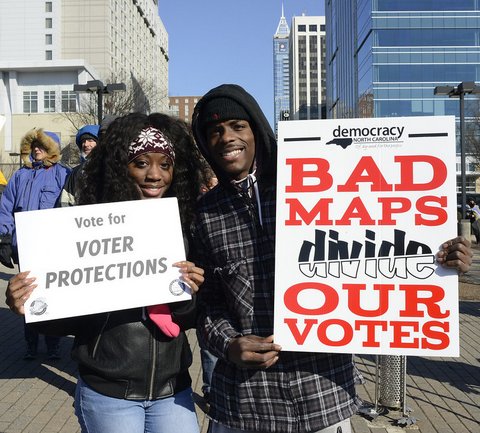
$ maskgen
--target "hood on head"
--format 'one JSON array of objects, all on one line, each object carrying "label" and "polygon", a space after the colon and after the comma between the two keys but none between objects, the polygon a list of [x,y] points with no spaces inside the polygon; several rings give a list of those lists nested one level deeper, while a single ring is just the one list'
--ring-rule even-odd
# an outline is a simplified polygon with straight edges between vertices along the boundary
[{"label": "hood on head", "polygon": [[43,163],[46,166],[50,166],[56,163],[60,160],[60,139],[55,133],[35,128],[31,130],[22,138],[20,146],[21,152],[21,158],[24,165],[28,167],[32,167],[31,149],[32,143],[37,142],[45,149],[47,156]]},{"label": "hood on head", "polygon": [[233,84],[224,84],[212,89],[204,95],[196,105],[192,118],[192,128],[194,137],[199,148],[202,154],[214,171],[219,181],[225,181],[230,182],[231,179],[226,177],[224,172],[216,165],[210,156],[206,140],[206,135],[205,124],[201,121],[204,107],[209,100],[220,98],[228,98],[233,100],[242,106],[251,120],[249,122],[255,137],[255,154],[256,178],[263,178],[275,176],[276,170],[276,142],[274,134],[264,114],[255,99],[244,89],[240,86]]},{"label": "hood on head", "polygon": [[98,137],[99,133],[100,125],[86,125],[81,128],[78,131],[76,135],[76,144],[81,151],[82,147],[82,137],[85,135],[90,138],[95,139],[93,140],[98,141]]}]

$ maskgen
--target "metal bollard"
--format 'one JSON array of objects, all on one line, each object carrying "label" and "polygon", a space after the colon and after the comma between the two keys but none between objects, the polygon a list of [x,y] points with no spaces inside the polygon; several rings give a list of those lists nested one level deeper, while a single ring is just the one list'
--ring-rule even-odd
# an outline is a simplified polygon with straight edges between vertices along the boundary
[{"label": "metal bollard", "polygon": [[387,355],[383,355],[379,357],[379,382],[378,403],[382,406],[394,409],[399,409],[403,408],[405,397],[404,391],[405,389],[406,363],[406,356]]},{"label": "metal bollard", "polygon": [[406,356],[388,355],[375,355],[376,370],[375,379],[375,403],[374,407],[364,405],[359,409],[359,413],[373,420],[381,414],[389,409],[402,410],[402,416],[393,424],[404,427],[416,423],[416,419],[410,415],[411,409],[407,407],[406,400]]}]

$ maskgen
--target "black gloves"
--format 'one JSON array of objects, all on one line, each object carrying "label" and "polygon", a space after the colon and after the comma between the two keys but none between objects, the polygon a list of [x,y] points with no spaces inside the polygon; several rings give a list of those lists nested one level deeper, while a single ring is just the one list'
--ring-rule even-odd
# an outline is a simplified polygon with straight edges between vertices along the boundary
[{"label": "black gloves", "polygon": [[12,237],[9,233],[4,235],[0,235],[0,263],[9,268],[14,268],[14,264],[12,262],[12,257],[13,253],[12,246]]}]

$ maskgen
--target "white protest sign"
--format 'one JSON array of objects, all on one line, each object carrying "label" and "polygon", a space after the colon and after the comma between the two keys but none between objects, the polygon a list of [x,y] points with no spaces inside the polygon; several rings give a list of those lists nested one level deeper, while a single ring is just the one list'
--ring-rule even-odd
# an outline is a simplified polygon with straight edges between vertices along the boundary
[{"label": "white protest sign", "polygon": [[396,355],[459,356],[458,277],[454,270],[447,270],[436,263],[435,256],[443,242],[457,235],[455,121],[453,116],[433,117],[377,118],[279,122],[275,302],[275,341],[288,351],[388,354]]},{"label": "white protest sign", "polygon": [[26,322],[34,322],[187,300],[191,298],[190,288],[180,280],[179,269],[171,266],[175,262],[186,259],[177,202],[176,198],[163,198],[154,200],[143,200],[42,210],[16,213],[15,217],[21,270],[30,272],[38,285],[25,305]]}]

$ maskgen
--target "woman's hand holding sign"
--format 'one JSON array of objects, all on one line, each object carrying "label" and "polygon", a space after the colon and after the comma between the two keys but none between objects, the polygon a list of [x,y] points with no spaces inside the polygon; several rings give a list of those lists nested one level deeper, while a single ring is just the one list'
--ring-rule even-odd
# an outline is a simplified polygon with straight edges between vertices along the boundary
[{"label": "woman's hand holding sign", "polygon": [[29,271],[19,273],[10,279],[6,291],[6,303],[13,312],[20,315],[24,315],[24,305],[37,285],[33,283],[36,279],[32,277],[28,279]]},{"label": "woman's hand holding sign", "polygon": [[182,275],[183,279],[189,286],[194,294],[199,290],[200,285],[204,282],[204,271],[202,268],[196,267],[193,262],[185,261],[181,261],[173,264],[172,266],[179,268]]}]

